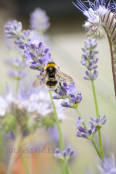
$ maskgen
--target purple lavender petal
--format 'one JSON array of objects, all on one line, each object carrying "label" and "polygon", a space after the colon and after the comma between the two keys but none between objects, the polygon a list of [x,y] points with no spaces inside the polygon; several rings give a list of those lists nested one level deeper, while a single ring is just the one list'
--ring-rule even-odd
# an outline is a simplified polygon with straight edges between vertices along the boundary
[{"label": "purple lavender petal", "polygon": [[87,134],[82,132],[81,135],[81,137],[86,138],[89,136]]},{"label": "purple lavender petal", "polygon": [[92,126],[96,126],[96,123],[91,120],[89,120],[89,122]]},{"label": "purple lavender petal", "polygon": [[63,157],[66,158],[66,152],[65,150],[62,154]]},{"label": "purple lavender petal", "polygon": [[66,151],[67,155],[69,155],[71,151],[70,147],[67,147]]},{"label": "purple lavender petal", "polygon": [[93,69],[97,69],[97,67],[99,66],[95,65],[91,68]]},{"label": "purple lavender petal", "polygon": [[32,57],[30,58],[35,58],[37,56],[33,53],[31,52],[28,54]]},{"label": "purple lavender petal", "polygon": [[86,80],[90,80],[91,79],[87,76],[85,74],[83,78]]},{"label": "purple lavender petal", "polygon": [[90,128],[88,131],[89,136],[90,135],[92,134],[92,130]]},{"label": "purple lavender petal", "polygon": [[100,120],[101,121],[107,118],[106,117],[105,115],[101,117]]},{"label": "purple lavender petal", "polygon": [[105,119],[103,120],[102,121],[102,125],[104,125],[105,124],[107,120]]},{"label": "purple lavender petal", "polygon": [[96,117],[95,121],[98,126],[99,124],[99,119],[97,118]]},{"label": "purple lavender petal", "polygon": [[85,75],[89,77],[90,75],[90,74],[88,70],[86,70],[85,73]]},{"label": "purple lavender petal", "polygon": [[34,44],[30,44],[32,49],[36,50],[35,49],[35,45]]},{"label": "purple lavender petal", "polygon": [[63,102],[60,104],[64,107],[72,107],[72,104],[68,102]]},{"label": "purple lavender petal", "polygon": [[83,128],[80,126],[78,126],[78,130],[82,133],[86,133],[86,132],[85,128]]},{"label": "purple lavender petal", "polygon": [[82,120],[79,116],[78,119],[76,126],[74,127],[77,128],[78,128],[83,121],[83,118]]},{"label": "purple lavender petal", "polygon": [[71,150],[71,151],[69,155],[70,157],[74,154],[74,150]]},{"label": "purple lavender petal", "polygon": [[56,149],[55,152],[56,154],[60,154],[60,150],[58,149]]},{"label": "purple lavender petal", "polygon": [[81,137],[81,132],[77,132],[76,136],[79,137]]},{"label": "purple lavender petal", "polygon": [[94,122],[95,122],[95,120],[91,115],[90,120]]}]

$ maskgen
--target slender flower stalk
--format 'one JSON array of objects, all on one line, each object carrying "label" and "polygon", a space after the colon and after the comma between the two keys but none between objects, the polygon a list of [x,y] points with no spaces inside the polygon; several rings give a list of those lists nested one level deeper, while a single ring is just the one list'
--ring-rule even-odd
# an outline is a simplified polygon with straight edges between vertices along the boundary
[{"label": "slender flower stalk", "polygon": [[[93,145],[97,153],[101,160],[101,157],[99,149],[93,137],[90,138]],[[82,123],[87,133],[88,133],[88,130],[86,125],[84,121]],[[81,119],[83,119],[81,114],[78,108],[76,108],[76,110],[79,115]]]},{"label": "slender flower stalk", "polygon": [[[112,71],[114,84],[115,96],[116,99],[116,70],[115,65],[116,61],[114,60],[116,60],[115,53],[116,48],[114,47],[114,43],[112,43],[112,41],[110,37],[109,32],[105,29],[107,28],[103,27],[106,33],[109,44],[110,49],[111,61]],[[114,52],[113,50],[114,48]],[[114,53],[114,54],[113,55],[113,53]]]},{"label": "slender flower stalk", "polygon": [[[94,84],[94,79],[95,81],[98,75],[97,67],[96,63],[98,62],[98,58],[96,58],[96,54],[99,52],[95,50],[97,46],[97,44],[96,39],[89,38],[88,41],[84,41],[85,45],[83,49],[82,47],[82,51],[84,52],[81,59],[81,64],[85,66],[88,69],[85,72],[84,78],[85,80],[89,80],[91,81],[93,94],[95,106],[97,120],[99,123],[99,113],[97,100]],[[99,144],[100,150],[100,154],[102,161],[103,159],[103,148],[102,141],[101,132],[100,128],[102,127],[100,127],[97,129],[98,131]]]},{"label": "slender flower stalk", "polygon": [[[18,149],[21,139],[22,135],[22,130],[20,126],[18,126],[18,129],[16,139],[14,143],[14,149]],[[14,158],[15,160],[15,157],[16,153],[12,153],[12,154],[9,161],[10,161],[7,171],[7,174],[11,174],[13,169],[14,163],[15,162],[11,162]]]},{"label": "slender flower stalk", "polygon": [[[81,119],[83,119],[81,114],[77,106],[76,110]],[[86,131],[87,133],[88,131],[88,130],[84,121],[82,123]]]},{"label": "slender flower stalk", "polygon": [[[91,79],[93,93],[94,100],[96,113],[96,116],[99,120],[99,113],[97,99],[95,90],[94,83]],[[99,141],[100,153],[102,161],[104,157],[103,148],[102,139],[101,135],[101,131],[102,130],[98,129],[98,135]]]},{"label": "slender flower stalk", "polygon": [[[54,112],[54,114],[57,126],[59,134],[60,144],[61,150],[64,151],[65,150],[63,140],[61,131],[59,122],[56,109],[55,105],[53,100],[51,91],[49,91],[50,97],[52,104]],[[65,170],[66,174],[70,174],[67,162],[65,162]]]},{"label": "slender flower stalk", "polygon": [[[25,162],[25,160],[23,156],[23,152],[21,155],[21,159],[25,172],[25,174],[29,174],[27,166]],[[20,150],[21,148],[21,146],[19,145]]]}]

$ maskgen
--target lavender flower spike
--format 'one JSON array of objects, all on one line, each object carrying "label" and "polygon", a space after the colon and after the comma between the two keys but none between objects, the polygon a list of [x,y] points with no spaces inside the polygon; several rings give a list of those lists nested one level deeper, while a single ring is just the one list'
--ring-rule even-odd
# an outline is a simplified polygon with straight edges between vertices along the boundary
[{"label": "lavender flower spike", "polygon": [[60,88],[55,90],[55,92],[59,95],[52,97],[55,99],[69,99],[69,103],[68,101],[64,101],[60,104],[64,107],[75,108],[77,108],[79,103],[81,102],[82,98],[82,96],[80,92],[78,92],[75,86],[75,83],[74,82],[68,85],[67,83],[62,83],[64,84],[58,87]]},{"label": "lavender flower spike", "polygon": [[39,8],[36,8],[30,15],[30,28],[39,32],[44,32],[48,29],[50,25],[49,21],[49,17],[47,15],[45,11]]},{"label": "lavender flower spike", "polygon": [[26,72],[22,70],[14,71],[16,70],[10,70],[9,72],[9,76],[15,79],[19,80],[26,76]]},{"label": "lavender flower spike", "polygon": [[31,67],[30,68],[35,70],[39,70],[44,69],[45,65],[47,65],[50,60],[51,55],[50,50],[50,48],[46,47],[46,45],[42,42],[41,42],[39,37],[35,36],[32,37],[32,38],[28,40],[28,43],[25,43],[24,46],[25,46],[24,51],[25,57],[28,61],[27,62],[27,66],[30,62],[31,63]]},{"label": "lavender flower spike", "polygon": [[59,149],[56,149],[55,152],[54,156],[60,160],[64,162],[66,162],[71,158],[74,153],[73,149],[72,151],[70,147],[67,147],[65,151],[62,152],[62,155]]},{"label": "lavender flower spike", "polygon": [[85,45],[84,48],[82,48],[83,53],[81,59],[81,64],[85,66],[87,69],[85,72],[84,79],[87,80],[95,80],[97,78],[98,74],[97,67],[96,63],[98,62],[98,58],[96,58],[96,54],[99,52],[94,49],[98,46],[97,45],[96,39],[89,38],[88,41],[84,41]]},{"label": "lavender flower spike", "polygon": [[89,140],[89,137],[85,129],[86,128],[84,128],[80,126],[78,126],[77,130],[78,128],[79,132],[77,132],[76,136],[79,137],[88,138]]},{"label": "lavender flower spike", "polygon": [[97,129],[97,130],[101,128],[103,124],[104,125],[105,124],[107,120],[106,121],[106,116],[105,115],[101,117],[99,115],[99,119],[97,118],[94,119],[93,117],[90,117],[90,119],[89,123]]},{"label": "lavender flower spike", "polygon": [[5,26],[5,33],[8,39],[9,38],[16,38],[16,37],[21,35],[22,27],[22,23],[21,22],[17,22],[16,20],[12,21],[9,21]]},{"label": "lavender flower spike", "polygon": [[[97,131],[97,128],[95,128],[99,126],[98,125],[97,122],[98,123],[98,120],[96,120],[97,123],[95,125],[93,122],[95,122],[95,119],[94,121],[93,117],[89,117],[91,118],[91,122],[88,122],[91,124],[91,129],[90,127],[87,132],[85,129],[85,128],[80,126],[83,121],[84,120],[79,117],[78,118],[78,121],[75,127],[76,129],[77,127],[78,131],[76,135],[78,137],[88,138],[89,139],[94,136],[94,135]],[[99,123],[103,122],[102,123],[106,121],[104,121],[105,119],[104,115],[100,120],[101,122]],[[93,123],[93,124],[90,123],[92,122]]]}]

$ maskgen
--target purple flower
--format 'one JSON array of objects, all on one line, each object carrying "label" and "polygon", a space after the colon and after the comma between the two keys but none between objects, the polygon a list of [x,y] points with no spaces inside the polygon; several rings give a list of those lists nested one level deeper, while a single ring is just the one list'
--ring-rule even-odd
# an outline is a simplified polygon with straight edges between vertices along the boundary
[{"label": "purple flower", "polygon": [[34,36],[38,36],[38,33],[34,31],[28,30],[23,30],[20,35],[21,36],[18,36],[14,42],[15,44],[19,45],[19,48],[24,49],[25,48],[24,44],[26,44],[30,38],[32,38]]},{"label": "purple flower", "polygon": [[13,58],[9,60],[8,58],[5,62],[9,65],[12,66],[12,67],[17,69],[18,68],[24,68],[25,66],[25,61],[20,58],[22,57],[15,57],[17,58]]},{"label": "purple flower", "polygon": [[39,32],[44,32],[48,29],[50,25],[49,21],[49,17],[47,15],[45,11],[39,8],[36,8],[30,15],[30,28]]},{"label": "purple flower", "polygon": [[[13,131],[9,131],[8,139],[9,138],[14,140],[15,139],[15,135]],[[24,129],[22,133],[22,136],[25,137],[28,135],[26,130]]]},{"label": "purple flower", "polygon": [[93,125],[90,126],[92,127],[87,130],[89,131],[86,131],[84,127],[83,127],[79,125],[83,122],[83,118],[82,120],[79,116],[78,119],[78,121],[75,127],[76,129],[77,127],[78,131],[76,135],[78,137],[88,138],[89,139],[94,136],[94,135],[97,131],[96,127]]},{"label": "purple flower", "polygon": [[53,127],[49,127],[48,130],[47,130],[50,135],[50,136],[55,144],[56,143],[59,141],[59,135],[57,127],[55,126],[56,127],[51,128]]},{"label": "purple flower", "polygon": [[57,94],[57,96],[53,96],[53,99],[69,99],[69,102],[65,101],[64,101],[60,104],[64,107],[76,108],[81,101],[82,100],[82,96],[80,92],[78,92],[75,86],[75,83],[74,82],[70,84],[69,85],[65,83],[62,83],[64,84],[58,87],[60,88],[55,90],[55,91]]},{"label": "purple flower", "polygon": [[31,68],[34,69],[38,69],[36,70],[43,69],[45,65],[47,65],[50,60],[51,55],[50,50],[43,42],[41,42],[39,37],[35,37],[35,36],[28,40],[28,43],[25,44],[24,52],[25,56],[25,57],[28,61],[27,62],[27,66],[30,62],[31,64]]},{"label": "purple flower", "polygon": [[89,123],[97,129],[97,130],[101,128],[103,124],[104,125],[105,124],[107,120],[106,121],[106,116],[105,115],[101,117],[99,115],[99,119],[97,118],[94,119],[93,117],[90,117],[90,119]]},{"label": "purple flower", "polygon": [[83,121],[83,118],[82,120],[79,116],[78,119],[76,126],[74,127],[77,128],[78,128]]},{"label": "purple flower", "polygon": [[[112,28],[108,25],[112,24],[113,23],[108,20],[110,19],[112,21],[112,17],[115,18],[116,16],[116,4],[113,0],[111,4],[111,1],[101,0],[96,0],[93,2],[92,2],[89,0],[84,3],[88,3],[89,7],[86,6],[81,0],[77,0],[77,5],[73,3],[87,18],[87,22],[85,22],[84,26],[88,31],[88,36],[92,36],[96,38],[102,39],[105,35],[104,31],[101,27],[101,26],[107,28]],[[109,21],[109,22],[106,22],[106,20]],[[106,19],[108,17],[110,18],[108,19]]]},{"label": "purple flower", "polygon": [[[41,117],[41,119],[47,116],[51,117],[52,120],[53,114],[53,109],[48,91],[44,88],[40,89],[31,88],[31,89],[24,88],[23,86],[18,89],[18,93],[16,97],[13,92],[10,90],[8,90],[8,93],[2,97],[0,97],[0,116],[2,117],[7,115],[12,114],[17,117],[22,115],[25,119],[26,116],[26,122],[27,120],[27,116],[39,120]],[[58,115],[58,119],[60,120],[65,118],[65,113],[64,115],[65,109],[61,107],[61,101],[55,101],[56,108]],[[30,85],[32,85],[31,83]]]},{"label": "purple flower", "polygon": [[86,131],[85,128],[84,128],[79,125],[77,128],[79,130],[76,135],[78,137],[89,138],[89,136],[88,136]]},{"label": "purple flower", "polygon": [[97,131],[96,126],[95,128],[92,124],[91,126],[92,127],[88,129],[88,134],[92,136],[92,138]]},{"label": "purple flower", "polygon": [[98,168],[101,174],[116,174],[116,169],[114,156],[112,153],[111,158],[104,158],[102,165],[102,167],[100,166],[98,166]]},{"label": "purple flower", "polygon": [[87,69],[85,72],[84,79],[87,80],[95,80],[97,78],[98,74],[97,67],[96,63],[98,62],[98,58],[96,58],[96,53],[97,55],[98,51],[95,51],[95,49],[97,46],[97,44],[96,39],[89,38],[88,41],[84,41],[85,45],[83,49],[82,47],[82,51],[84,52],[82,55],[81,60],[81,64],[85,66]]},{"label": "purple flower", "polygon": [[66,150],[62,152],[62,155],[59,149],[56,149],[55,151],[55,155],[54,153],[55,157],[56,157],[61,160],[61,161],[66,162],[70,159],[70,156],[71,158],[74,153],[73,149],[72,151],[70,147],[68,147],[65,149]]},{"label": "purple flower", "polygon": [[17,70],[19,71],[14,70],[10,70],[9,72],[9,76],[15,79],[19,80],[26,76],[26,72],[25,72],[22,70]]},{"label": "purple flower", "polygon": [[78,92],[76,89],[74,81],[73,83],[72,83],[68,85],[65,83],[64,84],[62,87],[62,88],[66,93],[67,97],[68,96],[71,94],[72,95],[76,95],[74,94]]},{"label": "purple flower", "polygon": [[9,21],[5,26],[5,33],[7,38],[14,38],[20,35],[21,33],[22,27],[22,23],[21,22],[17,22],[16,20],[12,21]]}]

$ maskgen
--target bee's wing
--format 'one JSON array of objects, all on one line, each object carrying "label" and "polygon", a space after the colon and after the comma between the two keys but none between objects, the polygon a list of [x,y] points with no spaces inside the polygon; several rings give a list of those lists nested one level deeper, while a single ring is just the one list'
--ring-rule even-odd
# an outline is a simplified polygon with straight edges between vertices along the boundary
[{"label": "bee's wing", "polygon": [[58,70],[56,70],[56,77],[58,81],[62,83],[66,83],[69,84],[74,82],[72,78],[68,75]]},{"label": "bee's wing", "polygon": [[34,82],[33,85],[33,87],[37,87],[43,85],[45,85],[46,81],[47,80],[45,80],[47,75],[45,70]]}]

